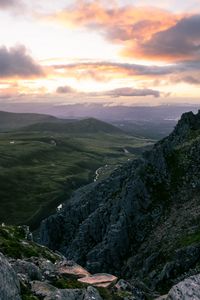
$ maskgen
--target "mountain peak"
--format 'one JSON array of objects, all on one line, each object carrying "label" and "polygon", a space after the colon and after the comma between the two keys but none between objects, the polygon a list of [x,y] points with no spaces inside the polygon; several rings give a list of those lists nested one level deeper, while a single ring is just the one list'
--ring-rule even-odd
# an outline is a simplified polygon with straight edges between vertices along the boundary
[{"label": "mountain peak", "polygon": [[182,127],[186,127],[187,125],[188,129],[200,129],[200,111],[199,109],[197,114],[195,114],[191,111],[186,113],[183,113],[182,117],[181,115],[181,118],[176,127],[178,128]]},{"label": "mountain peak", "polygon": [[166,138],[163,141],[168,144],[168,146],[172,144],[175,145],[182,143],[191,139],[192,137],[193,139],[200,129],[200,109],[197,114],[195,114],[191,111],[186,113],[183,113],[180,120],[179,120],[172,133]]}]

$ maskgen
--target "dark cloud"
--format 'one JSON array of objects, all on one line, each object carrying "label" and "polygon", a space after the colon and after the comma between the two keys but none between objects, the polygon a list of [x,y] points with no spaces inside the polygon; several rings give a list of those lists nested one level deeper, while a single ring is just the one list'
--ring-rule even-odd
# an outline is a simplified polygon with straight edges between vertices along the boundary
[{"label": "dark cloud", "polygon": [[151,39],[145,43],[140,44],[139,47],[144,55],[157,57],[158,58],[168,58],[174,60],[181,60],[185,59],[192,60],[200,58],[200,15],[194,15],[189,17],[181,19],[177,24],[166,30],[157,33],[153,35]]},{"label": "dark cloud", "polygon": [[75,90],[69,86],[61,86],[57,88],[56,92],[62,94],[66,94],[75,93]]},{"label": "dark cloud", "polygon": [[182,78],[183,81],[190,84],[200,84],[200,79],[199,78],[195,78],[192,76],[186,76]]},{"label": "dark cloud", "polygon": [[19,0],[0,0],[0,9],[5,9],[15,7],[15,8],[22,5],[22,2]]},{"label": "dark cloud", "polygon": [[149,96],[160,97],[160,92],[155,90],[147,89],[135,89],[127,87],[123,88],[121,88],[112,90],[105,93],[106,95],[114,97],[127,97],[144,96]]},{"label": "dark cloud", "polygon": [[18,1],[12,0],[0,0],[0,8],[8,7],[13,5]]},{"label": "dark cloud", "polygon": [[176,80],[172,80],[178,82],[183,82],[193,85],[199,85],[200,83],[200,78],[197,78],[193,76],[187,75],[188,76],[184,76],[180,77],[174,79]]},{"label": "dark cloud", "polygon": [[19,46],[8,49],[5,47],[1,47],[0,50],[0,76],[1,78],[12,77],[30,77],[39,76],[43,75],[43,71],[40,65],[36,63],[33,59],[27,52],[26,48],[22,46]]}]

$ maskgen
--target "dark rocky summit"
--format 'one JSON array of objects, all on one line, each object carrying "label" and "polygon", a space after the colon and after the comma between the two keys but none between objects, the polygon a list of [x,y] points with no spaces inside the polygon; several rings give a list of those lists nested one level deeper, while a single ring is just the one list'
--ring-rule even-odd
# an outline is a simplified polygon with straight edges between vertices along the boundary
[{"label": "dark rocky summit", "polygon": [[161,293],[167,293],[172,286],[189,276],[200,273],[200,154],[200,112],[195,115],[190,112],[183,115],[173,132],[166,138],[157,143],[151,151],[145,153],[141,159],[131,161],[113,172],[109,178],[89,185],[75,192],[72,198],[65,203],[63,210],[43,221],[41,228],[41,243],[54,250],[58,250],[69,259],[73,259],[93,273],[100,272],[108,272],[127,279],[140,288],[149,292],[157,290]]}]

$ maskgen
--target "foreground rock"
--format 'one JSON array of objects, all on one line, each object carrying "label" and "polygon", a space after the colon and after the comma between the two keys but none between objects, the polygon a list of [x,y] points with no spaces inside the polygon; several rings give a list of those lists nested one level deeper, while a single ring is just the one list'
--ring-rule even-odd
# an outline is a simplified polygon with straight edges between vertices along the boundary
[{"label": "foreground rock", "polygon": [[59,289],[49,284],[48,283],[35,281],[31,283],[31,289],[34,295],[35,295],[45,300],[96,300],[102,300],[98,292],[95,288],[91,287],[89,287],[86,289]]},{"label": "foreground rock", "polygon": [[[142,300],[153,299],[162,300],[166,299],[171,300],[200,300],[200,274],[188,278],[178,284],[171,289],[168,295],[158,297],[161,294],[151,289],[140,280],[136,279],[127,280],[121,279],[118,282],[116,276],[104,273],[91,275],[88,271],[72,261],[68,261],[61,255],[57,254],[54,256],[52,252],[46,248],[41,250],[43,254],[51,259],[41,256],[41,253],[37,253],[39,257],[29,256],[30,244],[19,238],[22,243],[28,247],[29,251],[23,250],[28,257],[21,258],[7,257],[0,253],[0,300],[98,300]],[[159,280],[160,284],[169,277],[172,271],[177,272],[178,268],[182,267],[184,261],[186,266],[192,266],[196,261],[199,247],[198,244],[194,247],[188,247],[177,252],[173,262],[166,264],[161,272],[153,275]],[[16,231],[18,236],[19,232],[13,228],[0,228],[1,235],[9,237],[9,230],[12,234],[11,236],[12,242],[17,241],[15,235]],[[146,268],[149,268],[152,262],[157,256],[153,255],[145,263]],[[0,248],[3,241],[0,237]],[[32,242],[30,242],[33,247],[37,246]],[[17,254],[12,250],[12,254]]]},{"label": "foreground rock", "polygon": [[27,278],[27,280],[42,280],[42,274],[39,268],[34,263],[19,259],[16,260],[11,263],[13,268],[17,274],[21,274],[26,276]]},{"label": "foreground rock", "polygon": [[17,275],[3,254],[0,253],[0,299],[3,300],[21,300],[20,293],[20,286],[19,281]]},{"label": "foreground rock", "polygon": [[188,278],[174,286],[173,286],[168,295],[167,300],[199,300],[200,298],[200,274]]},{"label": "foreground rock", "polygon": [[114,285],[117,281],[117,277],[109,274],[102,273],[100,274],[96,274],[84,277],[85,278],[78,279],[79,282],[88,284],[92,285],[96,287],[101,287],[108,288]]},{"label": "foreground rock", "polygon": [[[3,226],[0,226],[0,250],[5,253],[0,255],[0,300],[87,300],[113,300],[111,299],[123,300],[123,297],[118,297],[114,289],[109,287],[114,284],[117,279],[115,276],[108,274],[99,274],[95,276],[91,275],[88,271],[79,265],[72,261],[67,260],[63,255],[56,253],[45,247],[39,245],[28,239],[23,227]],[[83,278],[94,278],[88,281],[84,282]],[[98,287],[94,288],[95,282]]]}]

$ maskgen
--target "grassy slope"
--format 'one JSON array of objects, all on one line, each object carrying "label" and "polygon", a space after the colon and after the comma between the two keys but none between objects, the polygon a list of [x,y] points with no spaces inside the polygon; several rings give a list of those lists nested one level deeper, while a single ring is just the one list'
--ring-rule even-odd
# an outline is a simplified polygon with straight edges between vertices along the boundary
[{"label": "grassy slope", "polygon": [[8,112],[0,111],[0,132],[6,131],[10,131],[15,130],[22,127],[34,124],[40,122],[56,122],[58,119],[52,116],[42,114],[24,113],[12,113]]},{"label": "grassy slope", "polygon": [[18,224],[23,223],[29,224],[35,227],[41,219],[53,212],[58,204],[68,198],[73,190],[93,180],[96,169],[103,165],[107,164],[111,165],[111,169],[130,158],[134,158],[134,154],[125,154],[123,150],[124,146],[129,147],[146,145],[148,141],[143,139],[138,139],[125,135],[100,133],[96,134],[69,134],[46,132],[15,132],[15,133],[0,134],[0,197],[1,201],[0,222],[4,222],[10,224]]}]

